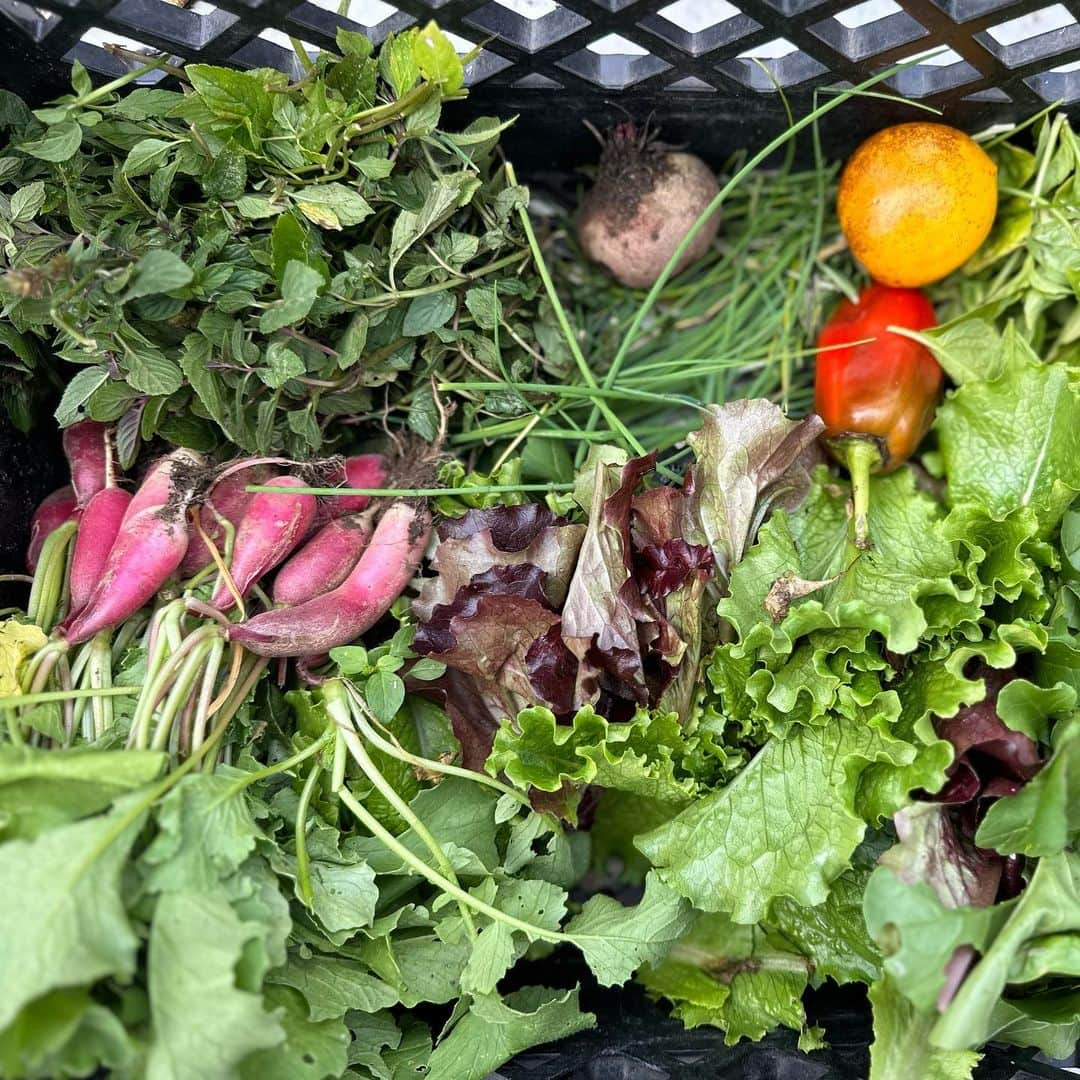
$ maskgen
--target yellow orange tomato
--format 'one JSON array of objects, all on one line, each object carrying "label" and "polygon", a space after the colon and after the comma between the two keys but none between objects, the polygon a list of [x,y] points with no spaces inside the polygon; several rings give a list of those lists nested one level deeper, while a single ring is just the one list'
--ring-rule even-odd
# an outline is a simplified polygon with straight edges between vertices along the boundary
[{"label": "yellow orange tomato", "polygon": [[841,175],[837,205],[839,221],[852,252],[876,281],[889,286],[915,288],[937,281],[963,264],[979,248],[993,224],[997,203],[996,165],[970,136],[944,124],[914,121],[889,127],[868,138],[849,159]]}]

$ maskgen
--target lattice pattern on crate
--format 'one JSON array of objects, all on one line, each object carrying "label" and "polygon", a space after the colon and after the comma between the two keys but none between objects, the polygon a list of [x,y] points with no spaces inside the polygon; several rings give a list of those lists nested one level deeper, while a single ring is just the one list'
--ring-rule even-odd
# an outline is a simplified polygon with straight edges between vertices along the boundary
[{"label": "lattice pattern on crate", "polygon": [[559,89],[589,87],[615,100],[622,91],[732,96],[747,90],[763,94],[855,82],[899,60],[919,59],[889,81],[895,90],[940,105],[959,98],[1013,103],[1031,109],[1051,100],[1080,101],[1080,0],[1046,4],[1035,0],[818,0],[217,0],[46,0],[50,8],[23,0],[0,0],[0,12],[52,57],[75,58],[102,75],[118,75],[142,53],[168,53],[177,64],[197,60],[245,67],[274,66],[298,74],[301,68],[293,43],[312,52],[331,43],[337,26],[363,31],[378,43],[390,33],[435,16],[463,54],[483,43],[467,71],[468,84],[547,94],[555,103]]}]

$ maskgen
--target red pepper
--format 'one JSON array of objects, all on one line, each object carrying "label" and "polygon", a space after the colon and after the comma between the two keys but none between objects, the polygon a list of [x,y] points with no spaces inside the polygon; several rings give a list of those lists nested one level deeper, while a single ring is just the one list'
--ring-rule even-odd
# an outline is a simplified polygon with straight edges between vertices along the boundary
[{"label": "red pepper", "polygon": [[852,477],[857,546],[869,546],[866,519],[870,471],[890,472],[912,455],[932,424],[943,383],[943,371],[931,352],[917,341],[887,329],[891,326],[920,332],[936,325],[933,307],[922,291],[872,284],[861,293],[856,304],[845,299],[819,334],[816,371],[815,408],[827,426],[824,437],[832,453],[847,464]]}]

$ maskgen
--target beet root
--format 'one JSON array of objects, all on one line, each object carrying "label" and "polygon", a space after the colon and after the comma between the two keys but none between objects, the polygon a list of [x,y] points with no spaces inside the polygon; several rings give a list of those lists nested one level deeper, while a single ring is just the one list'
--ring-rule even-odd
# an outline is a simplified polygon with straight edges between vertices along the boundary
[{"label": "beet root", "polygon": [[[618,124],[605,145],[595,185],[584,198],[578,220],[578,238],[586,257],[604,265],[619,282],[630,287],[647,288],[656,281],[676,249],[719,190],[715,175],[701,159],[689,153],[664,150],[631,124]],[[675,267],[676,274],[706,254],[719,228],[719,210],[701,227]]]}]

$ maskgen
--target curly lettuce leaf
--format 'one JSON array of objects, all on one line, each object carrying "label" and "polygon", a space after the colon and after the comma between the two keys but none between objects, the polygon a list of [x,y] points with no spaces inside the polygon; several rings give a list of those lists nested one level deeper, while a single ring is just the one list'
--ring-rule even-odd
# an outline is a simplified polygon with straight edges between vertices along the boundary
[{"label": "curly lettuce leaf", "polygon": [[640,711],[629,723],[610,723],[587,706],[577,712],[571,724],[558,724],[553,713],[541,706],[522,711],[515,720],[501,723],[485,768],[492,776],[503,772],[512,783],[524,789],[532,787],[549,792],[559,791],[565,783],[602,786],[666,802],[685,803],[697,790],[693,778],[682,774],[678,768],[684,744],[678,717],[669,713]]},{"label": "curly lettuce leaf", "polygon": [[[939,505],[915,488],[914,473],[906,469],[871,482],[870,530],[875,546],[860,555],[851,542],[847,505],[849,494],[822,470],[806,503],[796,514],[778,510],[760,530],[758,541],[731,575],[731,595],[720,603],[719,612],[738,630],[740,652],[754,652],[769,665],[792,654],[797,640],[819,630],[866,630],[881,633],[890,652],[901,654],[913,652],[923,639],[946,635],[959,624],[976,621],[980,613],[974,586],[959,578],[955,543],[945,535]],[[792,573],[800,580],[822,584],[805,595],[794,597],[784,610],[771,605],[770,594],[777,581]]]}]

